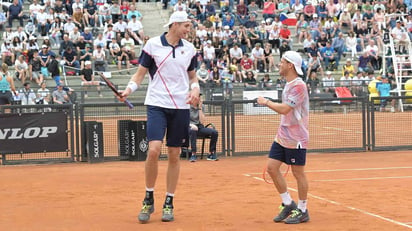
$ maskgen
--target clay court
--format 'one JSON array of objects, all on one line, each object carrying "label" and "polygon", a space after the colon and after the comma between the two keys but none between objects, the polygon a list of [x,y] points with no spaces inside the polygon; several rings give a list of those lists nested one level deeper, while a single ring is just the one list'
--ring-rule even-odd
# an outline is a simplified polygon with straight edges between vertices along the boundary
[{"label": "clay court", "polygon": [[[412,215],[410,211],[412,204],[412,157],[409,152],[364,152],[345,154],[309,154],[307,168],[310,185],[309,208],[311,219],[308,223],[297,225],[288,225],[272,222],[272,218],[277,212],[280,199],[275,193],[274,186],[262,181],[262,171],[266,160],[266,156],[242,157],[224,157],[216,162],[202,160],[192,164],[185,160],[181,164],[181,176],[175,199],[175,221],[171,223],[161,223],[161,209],[165,192],[165,174],[167,161],[160,161],[159,175],[155,193],[155,202],[156,210],[148,224],[139,224],[137,220],[144,188],[144,162],[134,162],[122,161],[97,164],[75,163],[70,164],[11,166],[0,166],[0,173],[2,177],[0,187],[0,230],[133,230],[297,230],[403,230],[412,230]],[[290,173],[287,177],[292,195],[296,199],[296,186]]]}]

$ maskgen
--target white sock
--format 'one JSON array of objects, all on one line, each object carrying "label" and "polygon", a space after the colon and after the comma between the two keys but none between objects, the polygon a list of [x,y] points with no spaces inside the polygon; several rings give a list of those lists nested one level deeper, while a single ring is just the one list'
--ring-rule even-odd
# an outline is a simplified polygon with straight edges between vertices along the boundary
[{"label": "white sock", "polygon": [[298,209],[300,209],[303,213],[306,212],[307,206],[307,200],[298,200]]},{"label": "white sock", "polygon": [[174,194],[172,193],[167,192],[166,195],[167,196],[175,197],[174,196]]},{"label": "white sock", "polygon": [[150,188],[146,187],[146,191],[153,192],[154,190],[154,188]]},{"label": "white sock", "polygon": [[287,192],[280,194],[282,201],[284,205],[290,205],[292,203],[292,199],[289,193]]}]

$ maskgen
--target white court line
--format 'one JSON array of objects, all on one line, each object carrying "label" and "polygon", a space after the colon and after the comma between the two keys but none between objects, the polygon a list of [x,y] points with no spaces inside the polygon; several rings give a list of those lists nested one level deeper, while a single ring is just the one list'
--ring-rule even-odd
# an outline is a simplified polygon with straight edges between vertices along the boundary
[{"label": "white court line", "polygon": [[336,179],[318,180],[314,180],[312,181],[319,182],[327,182],[344,181],[349,181],[366,180],[372,180],[389,179],[399,179],[412,178],[412,176],[394,176],[392,177],[380,177],[362,178],[354,178],[340,179]]},{"label": "white court line", "polygon": [[[363,171],[380,170],[386,170],[403,169],[412,169],[412,167],[384,167],[382,168],[363,168],[345,169],[338,169],[320,170],[307,170],[304,172],[308,173],[313,172],[311,173],[322,172],[331,172],[348,171]],[[261,173],[248,173],[246,174],[252,175],[263,174]]]},{"label": "white court line", "polygon": [[[315,194],[308,193],[308,196],[312,197],[316,199],[320,200],[336,205],[341,206],[347,209],[356,211],[361,213],[367,215],[386,221],[391,223],[406,227],[412,229],[412,225],[409,225],[409,223],[404,223],[388,218],[372,213],[367,211],[350,206],[345,205],[335,201],[329,199],[314,195]],[[288,189],[292,191],[297,192],[297,189],[292,188],[288,187]],[[258,177],[252,177],[255,179],[260,178]],[[264,181],[261,177],[259,180]]]}]

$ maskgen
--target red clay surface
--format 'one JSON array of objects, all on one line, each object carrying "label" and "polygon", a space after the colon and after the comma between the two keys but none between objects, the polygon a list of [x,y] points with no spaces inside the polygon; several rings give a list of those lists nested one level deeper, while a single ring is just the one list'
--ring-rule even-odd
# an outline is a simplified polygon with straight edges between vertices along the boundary
[{"label": "red clay surface", "polygon": [[[308,203],[311,219],[308,223],[297,225],[289,225],[271,222],[278,209],[280,199],[273,186],[260,181],[261,173],[266,161],[266,156],[223,158],[215,163],[204,160],[193,163],[183,160],[181,164],[181,176],[175,199],[175,221],[170,223],[161,222],[161,209],[165,193],[165,174],[167,161],[160,161],[159,175],[155,193],[155,202],[156,210],[148,224],[139,224],[137,218],[144,192],[144,162],[109,162],[98,164],[75,163],[68,164],[26,166],[0,166],[1,181],[0,188],[0,230],[12,231],[17,230],[111,230],[180,230],[308,230],[312,231],[327,230],[388,230],[412,230],[412,186],[412,156],[410,152],[369,152],[367,153],[335,154],[309,154],[307,168],[311,194]],[[296,187],[290,172],[287,178],[292,196],[297,200]]]}]

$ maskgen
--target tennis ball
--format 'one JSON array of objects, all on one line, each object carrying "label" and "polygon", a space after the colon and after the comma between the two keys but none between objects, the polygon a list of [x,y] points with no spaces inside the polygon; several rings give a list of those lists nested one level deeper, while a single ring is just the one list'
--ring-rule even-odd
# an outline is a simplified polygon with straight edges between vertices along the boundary
[{"label": "tennis ball", "polygon": [[[406,99],[405,102],[407,104],[412,104],[412,99]],[[405,96],[412,96],[412,91],[407,91],[409,92],[406,92]]]},{"label": "tennis ball", "polygon": [[[376,91],[375,93],[370,93],[369,98],[370,102],[371,100],[371,98],[375,97],[379,97],[379,95]],[[372,103],[376,104],[380,104],[380,100],[374,100],[374,102]]]},{"label": "tennis ball", "polygon": [[377,91],[376,84],[381,81],[374,79],[376,80],[373,80],[369,83],[368,88],[370,94],[377,93],[378,93]]},{"label": "tennis ball", "polygon": [[410,80],[406,81],[405,86],[405,90],[412,91],[412,79],[408,79]]}]

